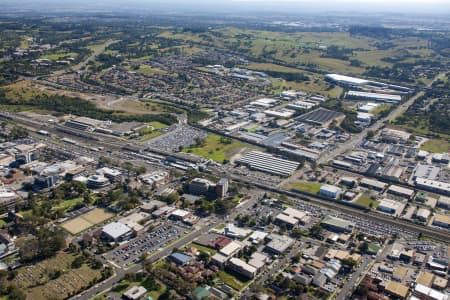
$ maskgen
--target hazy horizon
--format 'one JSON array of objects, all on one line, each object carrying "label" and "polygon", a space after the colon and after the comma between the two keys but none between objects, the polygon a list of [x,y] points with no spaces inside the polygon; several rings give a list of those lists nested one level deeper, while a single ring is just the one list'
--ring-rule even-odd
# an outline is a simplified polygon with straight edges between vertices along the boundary
[{"label": "hazy horizon", "polygon": [[446,0],[366,0],[362,3],[356,0],[324,0],[319,2],[310,0],[291,0],[273,1],[251,0],[218,0],[214,1],[204,0],[133,0],[129,1],[115,0],[101,0],[97,1],[81,0],[74,2],[63,2],[55,0],[44,0],[37,3],[33,0],[4,0],[2,4],[6,10],[29,11],[42,12],[76,10],[83,11],[92,10],[116,12],[144,12],[201,13],[213,12],[220,13],[266,13],[270,12],[296,14],[309,13],[352,12],[375,13],[418,14],[429,14],[450,15],[450,1]]}]

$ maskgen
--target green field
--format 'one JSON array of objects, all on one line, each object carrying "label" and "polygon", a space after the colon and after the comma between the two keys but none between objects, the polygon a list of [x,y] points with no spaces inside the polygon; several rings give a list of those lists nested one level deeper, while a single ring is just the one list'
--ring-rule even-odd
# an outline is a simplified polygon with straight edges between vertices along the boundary
[{"label": "green field", "polygon": [[378,106],[371,110],[370,113],[375,114],[373,115],[377,116],[384,111],[388,110],[393,106],[389,104],[382,104]]},{"label": "green field", "polygon": [[371,199],[370,195],[363,193],[357,200],[356,198],[355,204],[356,204],[369,208],[372,202],[372,208],[375,209],[378,205],[379,202],[375,200],[375,201]]},{"label": "green field", "polygon": [[446,152],[450,151],[450,142],[443,139],[431,139],[424,142],[419,149],[431,152],[438,153]]},{"label": "green field", "polygon": [[131,72],[134,72],[145,75],[160,74],[166,74],[167,72],[163,70],[155,68],[150,67],[152,66],[146,65],[139,65],[139,67],[140,68],[136,69],[131,66],[127,66],[126,69]]},{"label": "green field", "polygon": [[83,199],[81,198],[73,198],[75,199],[65,200],[55,206],[52,207],[52,210],[56,211],[57,210],[62,209],[65,211],[69,210],[75,205],[81,203],[83,203]]},{"label": "green field", "polygon": [[310,182],[298,182],[290,184],[290,188],[302,191],[313,194],[317,194],[319,191],[322,185],[320,183]]},{"label": "green field", "polygon": [[75,58],[79,55],[78,54],[73,52],[70,52],[66,53],[61,53],[47,54],[40,57],[44,59],[56,60],[60,60],[66,58]]},{"label": "green field", "polygon": [[201,245],[194,243],[192,243],[188,246],[195,248],[201,252],[203,252],[207,253],[212,256],[213,255],[217,253],[217,250],[212,248]]},{"label": "green field", "polygon": [[159,136],[163,134],[161,131],[158,131],[156,130],[148,134],[146,134],[139,139],[140,142],[144,142],[150,140]]},{"label": "green field", "polygon": [[226,284],[234,289],[239,291],[243,289],[248,283],[248,280],[238,277],[227,272],[223,270],[221,270],[218,274],[219,278]]},{"label": "green field", "polygon": [[[204,144],[200,146],[194,145],[183,149],[183,152],[190,153],[210,159],[220,163],[224,163],[237,153],[243,148],[245,148],[245,144],[229,139],[225,139],[219,135],[211,134],[204,140]],[[230,141],[225,143],[224,144],[224,140]]]},{"label": "green field", "polygon": [[156,129],[162,129],[168,127],[167,125],[157,121],[154,121],[147,123],[152,126]]}]

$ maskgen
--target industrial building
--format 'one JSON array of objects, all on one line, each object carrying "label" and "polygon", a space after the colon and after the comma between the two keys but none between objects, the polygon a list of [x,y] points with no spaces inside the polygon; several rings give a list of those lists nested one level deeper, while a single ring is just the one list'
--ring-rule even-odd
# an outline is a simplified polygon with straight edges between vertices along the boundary
[{"label": "industrial building", "polygon": [[427,165],[422,164],[418,164],[414,171],[412,178],[414,180],[417,178],[423,178],[429,180],[435,180],[439,178],[439,175],[441,171],[441,168],[437,166],[431,165],[425,164]]},{"label": "industrial building", "polygon": [[321,226],[328,230],[338,232],[352,232],[354,227],[355,226],[353,222],[349,221],[339,218],[331,216],[327,216],[320,222]]},{"label": "industrial building", "polygon": [[394,195],[403,197],[407,199],[411,199],[414,194],[414,190],[410,189],[395,185],[391,185],[387,190],[387,193]]},{"label": "industrial building", "polygon": [[326,184],[321,186],[319,191],[319,195],[329,198],[334,199],[339,199],[339,198],[342,193],[342,189],[336,186]]},{"label": "industrial building", "polygon": [[269,108],[277,105],[278,103],[278,101],[274,99],[268,98],[261,98],[254,101],[250,102],[250,106],[251,105],[264,108]]},{"label": "industrial building", "polygon": [[390,199],[389,199],[383,198],[385,199],[380,200],[376,210],[397,216],[403,209],[405,205],[404,203]]},{"label": "industrial building", "polygon": [[367,178],[362,178],[359,184],[362,188],[363,187],[379,191],[383,191],[386,188],[387,184],[380,181],[375,180]]},{"label": "industrial building", "polygon": [[450,216],[448,215],[436,214],[434,217],[432,224],[432,225],[445,228],[450,229]]},{"label": "industrial building", "polygon": [[437,207],[448,210],[450,210],[450,197],[440,196],[437,202]]},{"label": "industrial building", "polygon": [[446,195],[450,195],[450,183],[443,182],[434,180],[429,180],[422,178],[416,178],[415,181],[416,186],[423,189],[439,193]]},{"label": "industrial building", "polygon": [[275,156],[270,154],[257,151],[251,151],[237,161],[239,163],[245,165],[251,169],[268,173],[284,177],[288,177],[301,165],[297,162],[279,158]]},{"label": "industrial building", "polygon": [[269,117],[281,118],[288,119],[292,117],[295,113],[295,111],[287,109],[282,109],[280,110],[265,110],[264,113],[266,115]]},{"label": "industrial building", "polygon": [[380,135],[382,141],[389,143],[405,143],[410,139],[411,135],[410,133],[404,131],[392,129],[390,128],[383,128]]},{"label": "industrial building", "polygon": [[329,74],[325,75],[325,80],[329,80],[338,83],[339,83],[352,86],[360,86],[365,85],[370,83],[370,81],[363,79],[348,76],[337,74]]},{"label": "industrial building", "polygon": [[419,222],[426,223],[431,214],[430,210],[423,208],[419,208],[415,214],[416,218]]},{"label": "industrial building", "polygon": [[347,93],[346,98],[348,99],[369,100],[379,101],[381,102],[397,104],[400,103],[401,99],[402,99],[400,95],[386,94],[380,93],[376,93],[357,91],[352,90]]},{"label": "industrial building", "polygon": [[298,117],[297,120],[303,122],[309,123],[314,125],[323,127],[327,127],[334,121],[338,123],[339,123],[344,120],[345,116],[343,113],[338,112],[330,110],[323,108],[319,108],[317,109],[312,111],[304,114]]}]

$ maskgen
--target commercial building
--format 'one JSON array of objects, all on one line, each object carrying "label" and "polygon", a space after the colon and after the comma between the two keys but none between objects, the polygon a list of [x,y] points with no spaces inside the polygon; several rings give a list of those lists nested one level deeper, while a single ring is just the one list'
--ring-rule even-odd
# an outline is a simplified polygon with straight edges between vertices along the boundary
[{"label": "commercial building", "polygon": [[232,257],[239,253],[244,247],[244,246],[245,245],[238,241],[232,241],[229,243],[221,249],[220,248],[219,253],[227,257]]},{"label": "commercial building", "polygon": [[270,154],[257,151],[251,151],[237,161],[239,163],[247,166],[248,168],[280,176],[287,177],[291,175],[299,166],[299,162],[282,159]]},{"label": "commercial building", "polygon": [[105,176],[101,175],[92,175],[88,177],[87,186],[94,189],[101,188],[108,186],[110,183],[110,181]]},{"label": "commercial building", "polygon": [[120,181],[122,173],[118,170],[106,167],[102,167],[104,168],[97,169],[96,172],[98,175],[102,175],[107,178],[112,182],[116,182]]},{"label": "commercial building", "polygon": [[272,234],[265,238],[269,241],[264,248],[269,252],[276,254],[281,254],[285,252],[289,247],[293,245],[295,241],[291,238],[287,236],[284,236],[276,234]]},{"label": "commercial building", "polygon": [[142,299],[146,295],[147,291],[148,290],[141,286],[134,286],[125,292],[123,295],[125,299],[133,300],[137,300]]},{"label": "commercial building", "polygon": [[248,264],[254,267],[259,271],[264,267],[268,260],[268,257],[265,255],[259,252],[254,252],[251,256],[248,262]]},{"label": "commercial building", "polygon": [[381,93],[376,93],[368,92],[356,91],[352,90],[347,93],[346,98],[348,99],[369,100],[379,101],[381,102],[397,104],[400,103],[401,99],[402,99],[400,95],[387,94]]},{"label": "commercial building", "polygon": [[169,217],[170,219],[178,221],[183,221],[190,217],[191,215],[192,214],[188,211],[181,209],[177,209],[171,212],[170,211]]},{"label": "commercial building", "polygon": [[319,194],[325,197],[333,199],[339,199],[339,198],[342,193],[342,189],[336,186],[330,185],[325,184],[320,187]]},{"label": "commercial building", "polygon": [[5,186],[0,186],[0,210],[1,212],[5,212],[14,209],[15,205],[19,199],[19,196],[13,192],[8,191],[3,187]]},{"label": "commercial building", "polygon": [[413,296],[421,300],[447,300],[449,299],[449,295],[445,293],[440,292],[424,285],[420,284],[416,284],[416,285],[413,292]]},{"label": "commercial building", "polygon": [[221,178],[216,184],[216,195],[221,198],[225,197],[228,191],[229,183],[227,178]]},{"label": "commercial building", "polygon": [[152,216],[148,213],[144,212],[135,212],[131,214],[120,219],[119,218],[119,222],[126,225],[131,228],[136,232],[138,232],[144,229],[144,226],[140,224],[151,217]]},{"label": "commercial building", "polygon": [[124,224],[119,222],[113,222],[106,225],[102,228],[102,237],[108,240],[118,242],[122,241],[128,238],[133,234],[133,230],[131,228]]},{"label": "commercial building", "polygon": [[406,286],[398,282],[394,281],[389,281],[385,289],[386,292],[394,297],[396,297],[400,299],[406,299],[408,295],[409,291],[409,288]]},{"label": "commercial building", "polygon": [[320,225],[328,230],[338,232],[352,232],[354,228],[354,223],[343,219],[331,216],[327,216],[321,221]]},{"label": "commercial building", "polygon": [[194,178],[189,184],[189,193],[195,195],[204,195],[208,193],[210,187],[214,186],[214,183],[206,179],[202,178]]},{"label": "commercial building", "polygon": [[434,217],[432,224],[432,225],[445,228],[450,229],[450,216],[448,215],[436,214]]},{"label": "commercial building", "polygon": [[253,278],[256,274],[258,269],[254,267],[242,260],[237,258],[230,258],[229,263],[228,262],[227,267],[236,272],[248,278]]},{"label": "commercial building", "polygon": [[177,252],[175,252],[168,256],[168,260],[173,262],[178,265],[184,266],[189,265],[193,258],[189,255],[183,253]]},{"label": "commercial building", "polygon": [[142,182],[152,187],[153,188],[158,188],[168,183],[169,181],[169,173],[164,171],[159,171],[161,172],[155,172],[148,174],[142,175],[139,177]]},{"label": "commercial building", "polygon": [[297,219],[289,215],[283,214],[285,213],[279,213],[275,218],[275,219],[274,223],[279,226],[286,225],[287,228],[290,229],[294,228],[299,222]]}]

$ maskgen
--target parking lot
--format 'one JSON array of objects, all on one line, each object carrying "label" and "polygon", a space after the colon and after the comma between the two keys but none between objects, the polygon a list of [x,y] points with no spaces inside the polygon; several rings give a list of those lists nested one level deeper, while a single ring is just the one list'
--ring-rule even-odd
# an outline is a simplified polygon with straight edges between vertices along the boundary
[{"label": "parking lot", "polygon": [[110,260],[121,266],[126,267],[135,263],[138,262],[143,254],[151,254],[166,246],[173,241],[188,233],[188,229],[169,223],[158,227],[148,232],[139,235],[135,238],[111,251],[105,255],[106,259]]},{"label": "parking lot", "polygon": [[162,149],[170,151],[179,151],[180,147],[185,147],[189,146],[193,144],[195,140],[199,138],[202,139],[207,137],[207,133],[203,131],[185,125],[169,133],[158,138],[152,139],[149,143],[153,146]]},{"label": "parking lot", "polygon": [[416,238],[418,234],[397,227],[391,226],[386,226],[378,222],[368,219],[350,215],[327,209],[317,206],[297,201],[296,204],[296,208],[307,212],[311,216],[318,218],[322,218],[327,215],[333,216],[348,220],[354,222],[357,230],[364,233],[375,236],[391,236],[396,234],[400,237],[405,238]]}]

